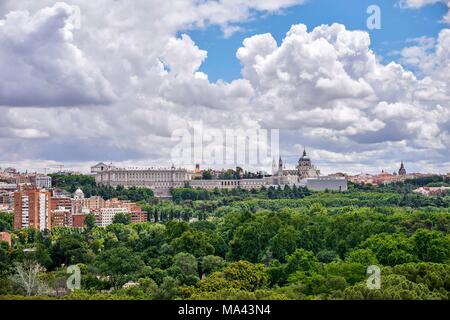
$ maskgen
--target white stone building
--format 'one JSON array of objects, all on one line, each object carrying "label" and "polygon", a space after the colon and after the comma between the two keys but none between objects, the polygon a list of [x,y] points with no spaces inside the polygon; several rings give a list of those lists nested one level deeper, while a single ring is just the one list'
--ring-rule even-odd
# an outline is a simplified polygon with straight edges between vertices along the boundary
[{"label": "white stone building", "polygon": [[286,170],[283,166],[283,162],[280,156],[278,164],[274,161],[271,176],[255,179],[222,180],[218,179],[204,180],[192,180],[193,173],[189,172],[184,169],[176,169],[173,165],[171,169],[157,169],[119,168],[112,165],[107,165],[102,162],[92,167],[91,171],[95,176],[96,184],[114,187],[120,186],[129,187],[146,187],[152,189],[156,197],[171,198],[170,189],[175,188],[181,188],[185,186],[189,186],[193,188],[201,188],[209,190],[218,189],[232,189],[239,188],[248,190],[274,186],[304,186],[309,187],[313,190],[330,190],[343,191],[347,190],[347,181],[345,178],[325,177],[320,177],[320,171],[314,166],[304,150],[303,154],[299,159],[298,164],[294,170]]},{"label": "white stone building", "polygon": [[100,208],[98,212],[95,214],[96,218],[96,225],[100,227],[107,227],[107,226],[112,224],[114,218],[117,214],[122,213],[128,214],[130,213],[128,209],[126,208]]},{"label": "white stone building", "polygon": [[51,189],[52,185],[52,179],[50,176],[44,175],[37,175],[32,179],[33,181],[33,185],[37,188]]}]

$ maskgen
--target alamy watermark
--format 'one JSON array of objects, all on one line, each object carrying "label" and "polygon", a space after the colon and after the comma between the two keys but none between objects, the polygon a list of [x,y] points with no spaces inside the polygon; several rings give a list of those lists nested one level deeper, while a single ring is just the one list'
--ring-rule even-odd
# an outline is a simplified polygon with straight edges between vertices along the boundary
[{"label": "alamy watermark", "polygon": [[176,143],[171,152],[171,159],[173,163],[180,165],[205,164],[205,165],[228,166],[232,165],[241,166],[245,166],[269,167],[274,159],[278,159],[279,155],[279,129],[236,129],[232,128],[218,129],[204,128],[202,122],[194,122],[191,129],[177,129],[172,132],[172,141]]},{"label": "alamy watermark", "polygon": [[73,5],[71,6],[72,12],[72,13],[68,19],[67,18],[67,23],[73,27],[73,29],[77,30],[81,29],[81,23],[82,19],[81,10],[79,6]]},{"label": "alamy watermark", "polygon": [[366,24],[368,29],[371,30],[377,29],[381,29],[381,8],[377,5],[370,5],[367,9],[366,13],[370,15],[367,20]]},{"label": "alamy watermark", "polygon": [[67,288],[72,291],[81,289],[81,271],[78,265],[72,265],[67,268],[67,273],[70,274],[69,278],[67,279],[66,284]]},{"label": "alamy watermark", "polygon": [[381,268],[375,265],[372,265],[367,268],[367,275],[369,275],[369,276],[366,283],[367,283],[367,288],[371,290],[376,290],[381,288]]}]

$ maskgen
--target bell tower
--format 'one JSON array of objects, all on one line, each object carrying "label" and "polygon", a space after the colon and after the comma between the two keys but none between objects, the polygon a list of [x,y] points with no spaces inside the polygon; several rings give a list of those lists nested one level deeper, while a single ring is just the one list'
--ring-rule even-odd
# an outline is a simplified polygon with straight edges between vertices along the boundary
[{"label": "bell tower", "polygon": [[403,161],[402,160],[400,168],[398,172],[399,175],[406,175],[407,173],[405,168],[404,165]]}]

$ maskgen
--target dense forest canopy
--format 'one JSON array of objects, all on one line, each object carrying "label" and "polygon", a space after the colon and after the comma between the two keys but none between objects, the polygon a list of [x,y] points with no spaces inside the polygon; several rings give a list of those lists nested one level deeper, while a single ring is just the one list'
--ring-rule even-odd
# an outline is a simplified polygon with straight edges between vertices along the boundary
[{"label": "dense forest canopy", "polygon": [[[126,216],[119,216],[109,227],[101,228],[90,223],[83,229],[57,228],[43,233],[30,229],[12,230],[12,214],[0,214],[0,230],[12,231],[13,245],[10,249],[4,241],[0,246],[0,298],[16,298],[27,295],[42,298],[54,298],[67,279],[66,267],[70,265],[78,265],[81,271],[81,289],[62,295],[59,299],[450,299],[450,209],[448,195],[427,197],[409,192],[410,182],[401,185],[364,188],[352,185],[349,191],[340,193],[328,192],[311,192],[303,188],[271,188],[260,190],[207,191],[188,188],[173,190],[174,201],[160,201],[141,199],[144,208],[149,214],[149,222],[132,224]],[[19,268],[30,263],[37,267],[38,285],[27,291],[17,276]],[[374,265],[381,269],[381,289],[372,290],[367,287],[367,268]],[[440,181],[423,181],[427,184]]]}]

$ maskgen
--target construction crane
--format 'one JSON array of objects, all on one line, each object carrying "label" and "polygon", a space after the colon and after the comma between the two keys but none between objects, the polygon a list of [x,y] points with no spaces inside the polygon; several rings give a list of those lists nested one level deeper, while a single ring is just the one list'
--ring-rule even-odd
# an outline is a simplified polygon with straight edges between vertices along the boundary
[{"label": "construction crane", "polygon": [[50,168],[59,168],[58,174],[59,173],[63,173],[63,171],[64,165],[60,164],[61,165],[50,166]]}]

